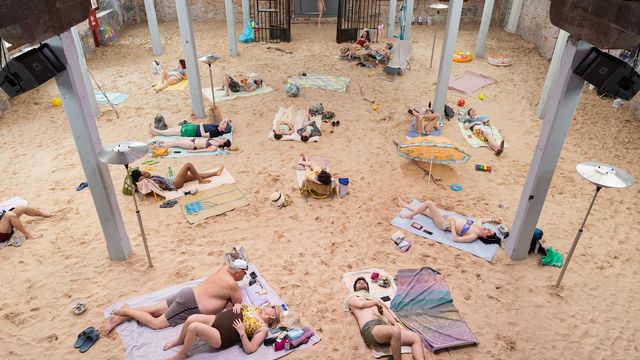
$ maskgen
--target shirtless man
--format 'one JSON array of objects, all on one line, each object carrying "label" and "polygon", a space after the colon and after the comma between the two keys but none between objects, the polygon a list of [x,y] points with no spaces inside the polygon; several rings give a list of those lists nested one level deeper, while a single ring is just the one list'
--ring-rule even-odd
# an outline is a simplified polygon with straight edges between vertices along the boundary
[{"label": "shirtless man", "polygon": [[392,355],[394,360],[401,360],[401,346],[411,346],[412,352],[412,356],[414,360],[425,360],[424,351],[421,338],[415,333],[407,329],[401,328],[387,308],[382,304],[380,300],[372,299],[369,295],[369,286],[365,278],[361,277],[354,282],[354,293],[350,294],[348,300],[348,305],[350,310],[356,318],[361,330],[361,334],[366,345],[371,347],[377,345],[390,345]]},{"label": "shirtless man", "polygon": [[143,325],[156,330],[176,326],[185,322],[190,315],[197,314],[215,315],[222,311],[230,300],[233,305],[242,303],[242,295],[237,282],[243,279],[248,269],[248,265],[243,247],[238,250],[234,248],[232,252],[224,255],[227,265],[223,266],[197,286],[183,289],[163,301],[151,306],[132,308],[126,305],[119,309],[115,310],[106,323],[104,329],[107,334],[120,324],[133,318]]}]

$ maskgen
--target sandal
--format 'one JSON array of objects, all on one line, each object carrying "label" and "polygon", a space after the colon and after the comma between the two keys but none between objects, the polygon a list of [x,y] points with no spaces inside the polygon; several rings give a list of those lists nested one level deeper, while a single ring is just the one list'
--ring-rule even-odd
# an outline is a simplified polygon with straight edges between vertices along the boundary
[{"label": "sandal", "polygon": [[79,334],[75,343],[74,344],[74,348],[80,348],[86,339],[89,333],[96,330],[95,329],[94,327],[88,327]]},{"label": "sandal", "polygon": [[90,330],[87,334],[82,343],[78,349],[81,353],[86,352],[90,347],[91,349],[92,345],[96,343],[100,337],[100,333],[96,330],[92,328],[94,330]]},{"label": "sandal", "polygon": [[72,308],[73,313],[77,315],[79,315],[83,313],[87,310],[88,307],[86,301],[81,299],[82,300],[78,300],[74,306]]}]

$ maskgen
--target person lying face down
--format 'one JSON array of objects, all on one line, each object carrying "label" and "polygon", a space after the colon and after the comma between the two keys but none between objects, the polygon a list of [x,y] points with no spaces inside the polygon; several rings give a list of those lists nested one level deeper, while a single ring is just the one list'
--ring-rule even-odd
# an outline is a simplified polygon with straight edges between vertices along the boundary
[{"label": "person lying face down", "polygon": [[233,129],[230,118],[226,118],[218,124],[201,124],[187,123],[177,127],[172,127],[165,130],[159,130],[153,127],[153,124],[149,124],[148,131],[152,136],[177,136],[194,138],[192,137],[204,137],[215,138],[231,132]]},{"label": "person lying face down", "polygon": [[280,322],[282,311],[279,305],[270,303],[263,307],[240,304],[235,304],[232,309],[227,309],[215,315],[191,315],[186,321],[178,338],[166,344],[162,349],[167,350],[179,345],[183,347],[169,360],[179,360],[186,359],[189,351],[199,338],[215,349],[225,349],[239,343],[246,354],[250,354],[256,351],[269,334],[269,328],[276,328]]},{"label": "person lying face down", "polygon": [[466,220],[453,216],[444,215],[442,210],[437,207],[432,201],[428,200],[417,206],[413,206],[398,197],[398,206],[411,210],[411,213],[398,215],[402,218],[411,219],[419,214],[425,215],[433,220],[436,226],[441,230],[451,232],[451,239],[456,242],[468,243],[479,240],[486,244],[502,243],[500,239],[493,230],[481,226],[486,223],[492,223],[501,224],[501,218],[478,218],[475,220]]},{"label": "person lying face down", "polygon": [[160,302],[154,305],[135,308],[125,305],[113,312],[104,325],[105,334],[110,333],[117,326],[128,320],[136,320],[142,325],[154,329],[159,329],[176,326],[185,322],[193,314],[218,314],[225,308],[228,302],[239,305],[242,300],[242,295],[237,282],[242,280],[246,274],[249,266],[247,258],[243,248],[238,249],[234,247],[231,253],[225,255],[225,264],[201,283],[194,287],[184,288]]},{"label": "person lying face down", "polygon": [[354,292],[348,296],[346,301],[349,310],[355,317],[360,329],[361,335],[366,345],[370,347],[374,347],[380,345],[384,346],[389,345],[394,360],[401,360],[401,346],[410,346],[411,348],[413,359],[424,359],[424,351],[421,339],[419,335],[409,330],[402,328],[386,306],[381,300],[369,294],[369,285],[364,277],[360,277],[355,280],[353,287]]},{"label": "person lying face down", "polygon": [[131,178],[137,189],[137,183],[144,179],[148,179],[154,182],[163,190],[174,191],[183,187],[186,182],[197,180],[200,183],[209,183],[208,178],[221,175],[225,167],[221,166],[214,172],[198,172],[191,163],[185,163],[176,174],[175,176],[169,177],[165,177],[158,175],[153,175],[149,172],[135,169],[131,172]]}]

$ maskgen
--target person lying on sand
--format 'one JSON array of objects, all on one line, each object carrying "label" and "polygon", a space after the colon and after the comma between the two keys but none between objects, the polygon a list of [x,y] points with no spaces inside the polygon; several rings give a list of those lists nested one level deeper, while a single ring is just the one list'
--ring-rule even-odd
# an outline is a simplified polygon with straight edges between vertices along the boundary
[{"label": "person lying on sand", "polygon": [[492,223],[501,224],[501,218],[477,218],[475,221],[470,219],[466,220],[453,216],[443,215],[442,210],[437,207],[432,201],[428,200],[415,207],[404,201],[398,196],[398,206],[411,210],[411,213],[398,215],[402,218],[410,219],[419,214],[425,215],[433,220],[438,229],[451,232],[451,239],[456,242],[469,243],[478,239],[487,244],[496,243],[500,244],[500,240],[497,236],[494,231],[481,226],[486,223]]},{"label": "person lying on sand", "polygon": [[316,163],[307,160],[304,154],[300,154],[300,158],[297,164],[303,166],[307,172],[305,175],[305,181],[310,181],[319,184],[326,185],[330,185],[332,181],[332,175]]},{"label": "person lying on sand", "polygon": [[131,177],[135,185],[136,184],[143,179],[150,179],[155,183],[163,190],[174,191],[183,187],[186,182],[197,180],[197,182],[202,184],[211,182],[208,178],[221,175],[225,167],[221,166],[214,172],[210,172],[206,173],[197,171],[191,163],[185,163],[175,176],[169,177],[165,177],[158,175],[153,175],[149,172],[136,169],[131,172]]},{"label": "person lying on sand", "polygon": [[177,67],[169,71],[163,70],[160,71],[158,83],[154,87],[154,91],[158,92],[165,89],[170,86],[178,83],[187,78],[186,69],[186,64],[184,59],[180,59]]},{"label": "person lying on sand", "polygon": [[231,140],[222,137],[216,138],[210,138],[196,137],[191,139],[185,138],[172,141],[160,141],[155,144],[161,148],[171,148],[173,147],[185,149],[190,153],[201,152],[213,152],[222,149],[231,147]]},{"label": "person lying on sand", "polygon": [[163,347],[165,351],[181,344],[181,349],[169,360],[182,360],[187,358],[187,354],[199,338],[215,349],[225,349],[240,342],[245,353],[250,354],[256,351],[269,334],[269,328],[276,328],[281,321],[281,306],[269,303],[264,307],[241,304],[235,304],[232,309],[227,309],[215,315],[190,315],[182,327],[180,335],[174,340],[169,342]]},{"label": "person lying on sand", "polygon": [[242,91],[248,92],[252,92],[256,90],[263,85],[263,80],[258,78],[258,79],[243,78],[237,81],[232,78],[227,74],[223,74],[223,87],[217,90],[225,90],[225,96],[230,96],[230,91],[236,93]]},{"label": "person lying on sand", "polygon": [[384,304],[378,299],[369,295],[369,285],[364,277],[360,277],[355,280],[353,287],[354,293],[349,295],[347,304],[349,309],[355,317],[358,323],[362,337],[366,345],[373,348],[377,345],[390,346],[392,355],[394,360],[402,360],[401,346],[411,346],[413,360],[425,360],[421,336],[407,329],[402,328]]},{"label": "person lying on sand", "polygon": [[475,137],[489,144],[490,148],[495,154],[496,156],[500,156],[504,149],[504,139],[498,144],[493,136],[493,132],[488,117],[479,117],[474,109],[470,108],[467,113],[468,117],[463,120],[464,128],[468,130],[471,130]]},{"label": "person lying on sand", "polygon": [[[301,137],[301,141],[306,142],[312,137],[321,136],[322,134],[319,128],[318,128],[314,119],[305,120],[301,128],[298,129],[297,132]],[[307,118],[309,118],[309,114],[307,114]]]},{"label": "person lying on sand", "polygon": [[203,137],[216,138],[222,136],[223,134],[230,133],[233,129],[230,119],[225,119],[218,124],[201,124],[187,123],[177,127],[172,127],[165,130],[159,130],[153,127],[153,124],[149,124],[148,131],[152,136],[177,136],[194,138],[192,137]]},{"label": "person lying on sand", "polygon": [[275,126],[273,130],[275,140],[280,140],[285,135],[291,135],[294,131],[293,125],[289,121],[285,120],[278,120],[275,124]]},{"label": "person lying on sand", "polygon": [[212,315],[220,313],[230,301],[234,306],[241,303],[242,295],[237,282],[243,279],[248,269],[248,260],[243,248],[238,249],[234,248],[230,253],[225,254],[225,264],[196,287],[185,288],[155,305],[135,308],[126,305],[114,311],[106,321],[104,327],[105,333],[109,333],[117,326],[128,320],[134,319],[143,325],[153,329],[161,329],[169,327],[174,327],[185,322],[193,314],[205,314]]},{"label": "person lying on sand", "polygon": [[0,243],[10,240],[16,229],[23,234],[26,239],[35,239],[40,238],[44,235],[29,232],[19,219],[23,215],[27,215],[33,217],[38,217],[47,218],[53,216],[33,207],[23,206],[18,206],[7,211],[0,211]]},{"label": "person lying on sand", "polygon": [[420,136],[426,136],[430,135],[431,131],[440,129],[438,124],[440,116],[438,113],[434,113],[432,109],[426,109],[425,113],[420,113],[413,109],[409,109],[408,112],[413,117],[411,125],[414,131],[420,134]]}]

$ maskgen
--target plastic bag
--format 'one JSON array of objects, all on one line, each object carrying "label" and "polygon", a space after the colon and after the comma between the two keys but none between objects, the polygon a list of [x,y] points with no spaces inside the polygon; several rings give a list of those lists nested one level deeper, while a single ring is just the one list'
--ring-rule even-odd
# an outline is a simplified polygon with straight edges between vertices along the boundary
[{"label": "plastic bag", "polygon": [[253,41],[254,37],[254,31],[252,27],[252,20],[250,20],[246,25],[244,29],[239,38],[239,41],[243,43],[249,43]]}]

